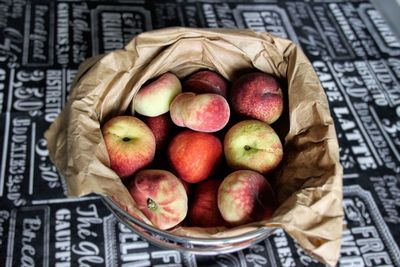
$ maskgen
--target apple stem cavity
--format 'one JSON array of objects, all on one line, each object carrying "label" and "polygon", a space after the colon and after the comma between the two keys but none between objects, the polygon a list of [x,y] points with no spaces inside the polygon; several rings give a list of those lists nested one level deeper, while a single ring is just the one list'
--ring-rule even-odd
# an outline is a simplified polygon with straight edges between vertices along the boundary
[{"label": "apple stem cavity", "polygon": [[251,148],[249,145],[245,145],[244,148],[247,152],[248,151],[252,149]]},{"label": "apple stem cavity", "polygon": [[124,137],[122,140],[125,142],[128,142],[132,139],[128,137]]},{"label": "apple stem cavity", "polygon": [[151,211],[155,211],[157,208],[157,204],[150,198],[148,198],[147,201],[147,206]]}]

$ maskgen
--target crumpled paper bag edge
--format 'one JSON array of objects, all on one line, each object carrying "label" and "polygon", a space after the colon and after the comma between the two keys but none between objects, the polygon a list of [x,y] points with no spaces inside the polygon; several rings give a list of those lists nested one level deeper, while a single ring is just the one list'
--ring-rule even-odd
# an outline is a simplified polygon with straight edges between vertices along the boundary
[{"label": "crumpled paper bag edge", "polygon": [[[183,28],[172,28],[168,29],[164,30],[166,31],[160,30],[159,29],[158,33],[163,32],[168,35],[169,33],[173,33],[174,31],[178,31],[180,36],[181,35],[185,35],[185,31],[187,31],[187,29]],[[196,32],[201,34],[206,32],[210,30],[194,29],[190,29],[191,35],[192,35],[194,31],[196,34]],[[268,34],[255,34],[258,36],[262,36],[268,38],[278,41],[281,39],[273,37],[272,37]],[[254,34],[252,33],[247,30],[240,30],[240,34],[245,34],[243,33],[249,34],[255,38],[257,37],[252,35]],[[134,41],[127,45],[126,49],[130,50],[129,49],[132,45],[136,43],[136,41],[140,39],[140,38],[136,37]],[[51,131],[51,127],[50,130],[46,132],[46,139],[51,139],[55,137],[53,136],[47,132]],[[236,30],[231,30],[230,29],[229,34],[234,34]],[[152,32],[149,32],[142,35],[148,35],[148,36],[152,34]],[[225,31],[223,30],[218,30],[217,33],[222,33]],[[49,151],[52,150],[49,147]],[[176,38],[179,39],[179,37]],[[173,43],[173,41],[170,42]]]}]

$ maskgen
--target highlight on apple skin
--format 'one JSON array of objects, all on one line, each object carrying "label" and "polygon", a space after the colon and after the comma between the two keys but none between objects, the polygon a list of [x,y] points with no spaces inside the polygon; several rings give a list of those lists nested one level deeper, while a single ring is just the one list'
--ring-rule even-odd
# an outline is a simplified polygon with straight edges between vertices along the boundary
[{"label": "highlight on apple skin", "polygon": [[170,111],[171,119],[177,126],[184,127],[197,131],[206,132],[215,132],[223,129],[228,122],[230,117],[230,110],[229,105],[225,98],[220,95],[210,93],[197,95],[190,92],[180,94],[171,102]]},{"label": "highlight on apple skin", "polygon": [[188,199],[185,188],[180,180],[173,174],[164,170],[149,169],[138,172],[129,186],[129,191],[136,203],[138,207],[143,213],[152,223],[156,227],[162,230],[169,229],[179,224],[186,217],[188,209]]},{"label": "highlight on apple skin", "polygon": [[149,127],[143,122],[137,118],[132,116],[117,116],[107,121],[102,128],[103,136],[110,160],[110,167],[122,180],[134,174],[135,172],[151,163],[155,155],[155,149],[156,147],[155,138]]},{"label": "highlight on apple skin", "polygon": [[154,81],[144,86],[139,90],[134,99],[134,108],[136,112],[142,115],[152,117],[158,116],[165,113],[169,111],[171,103],[176,96],[182,92],[182,89],[180,81],[177,76],[171,73],[165,73],[158,78]]},{"label": "highlight on apple skin", "polygon": [[208,70],[202,70],[197,72],[196,72],[189,76],[183,83],[182,90],[185,92],[192,92],[198,94],[209,93],[213,93],[218,94],[226,98],[227,97],[228,83],[221,75],[215,72]]},{"label": "highlight on apple skin", "polygon": [[167,150],[167,156],[171,165],[178,177],[190,183],[195,183],[206,179],[214,173],[222,159],[223,150],[221,141],[214,135],[210,133],[206,133],[189,130],[184,130],[175,136],[170,143]]},{"label": "highlight on apple skin", "polygon": [[265,220],[271,218],[275,210],[276,205],[274,192],[271,186],[265,177],[255,171],[247,170],[238,170],[225,177],[218,189],[218,207],[224,220],[228,222],[233,226],[240,225],[256,221]]},{"label": "highlight on apple skin", "polygon": [[232,126],[227,132],[224,138],[224,153],[228,166],[235,170],[247,169],[256,171],[264,175],[277,167],[281,161],[283,156],[283,149],[280,139],[271,126],[264,122],[257,120],[243,120]]},{"label": "highlight on apple skin", "polygon": [[265,122],[271,124],[277,120],[281,116],[283,109],[283,100],[282,91],[278,82],[274,77],[268,74],[260,72],[256,72],[243,75],[236,81],[234,83],[231,90],[230,99],[233,110],[237,113],[245,117],[257,119]]}]

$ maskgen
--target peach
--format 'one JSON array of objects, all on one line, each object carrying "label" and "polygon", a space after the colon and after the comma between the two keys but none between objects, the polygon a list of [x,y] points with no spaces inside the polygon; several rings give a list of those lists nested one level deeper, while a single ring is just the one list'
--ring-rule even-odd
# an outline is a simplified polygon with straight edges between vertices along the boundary
[{"label": "peach", "polygon": [[160,115],[165,113],[169,111],[170,105],[172,101],[182,90],[180,81],[174,74],[170,73],[165,73],[156,80],[144,86],[139,90],[134,99],[134,110],[139,114],[152,117]]},{"label": "peach", "polygon": [[154,158],[156,145],[154,135],[148,126],[138,118],[131,116],[117,116],[106,122],[102,128],[103,136],[109,157],[110,161],[110,168],[115,171],[120,178],[125,178],[132,175],[138,170],[150,164]]},{"label": "peach", "polygon": [[144,115],[143,120],[146,124],[152,131],[155,137],[156,145],[156,150],[160,150],[164,149],[169,142],[169,141],[172,137],[174,135],[175,125],[172,121],[169,113],[168,112],[161,115],[153,117],[149,117],[145,116]]},{"label": "peach", "polygon": [[222,143],[217,137],[209,133],[197,132],[190,130],[184,130],[184,131],[175,136],[170,143],[167,152],[168,159],[171,165],[178,177],[190,183],[195,183],[203,180],[212,175],[215,171],[222,158]]},{"label": "peach", "polygon": [[193,92],[197,94],[208,93],[213,93],[218,94],[226,98],[227,94],[228,83],[222,76],[215,72],[207,70],[203,70],[195,73],[189,76],[183,83],[183,91],[188,92]]},{"label": "peach", "polygon": [[234,170],[247,169],[256,171],[260,173],[265,174],[275,169],[281,161],[283,156],[283,150],[281,142],[278,136],[275,132],[273,128],[266,123],[258,120],[244,120],[237,123],[228,130],[224,139],[224,153],[228,166]]},{"label": "peach", "polygon": [[196,94],[189,92],[180,94],[175,98],[171,104],[170,111],[171,119],[177,126],[184,127],[197,131],[206,132],[215,132],[221,130],[228,123],[230,115],[230,110],[229,105],[225,98],[217,94]]},{"label": "peach", "polygon": [[281,116],[283,109],[283,100],[282,91],[279,84],[275,78],[271,75],[259,72],[256,72],[243,75],[233,84],[231,94],[231,104],[234,111],[243,116],[260,120],[270,124],[276,121]]},{"label": "peach", "polygon": [[240,170],[232,173],[225,177],[218,189],[218,207],[224,220],[228,222],[232,225],[239,225],[261,220],[266,220],[272,217],[276,204],[273,190],[267,179],[257,172],[248,170]]},{"label": "peach", "polygon": [[193,197],[188,214],[188,218],[191,226],[202,227],[215,227],[228,225],[223,219],[218,208],[217,201],[218,197],[218,190],[220,183],[221,185],[222,180],[218,179],[209,179],[198,183],[195,186],[192,196]]},{"label": "peach", "polygon": [[148,169],[150,170],[143,170],[137,173],[134,179],[129,186],[129,191],[136,203],[138,207],[143,213],[152,223],[156,227],[163,230],[171,228],[177,225],[186,217],[188,208],[188,198],[184,187],[181,181],[174,175],[168,171],[162,170]]}]

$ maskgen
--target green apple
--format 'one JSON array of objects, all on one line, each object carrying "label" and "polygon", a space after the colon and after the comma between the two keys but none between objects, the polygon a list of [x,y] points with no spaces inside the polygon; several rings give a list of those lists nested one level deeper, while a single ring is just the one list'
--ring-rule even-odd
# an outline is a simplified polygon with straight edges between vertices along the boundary
[{"label": "green apple", "polygon": [[224,152],[228,165],[234,170],[240,170],[242,169],[253,170],[263,174],[268,173],[278,166],[282,159],[283,155],[283,149],[280,139],[271,126],[264,122],[257,120],[244,120],[231,127],[226,134],[224,140]]}]

